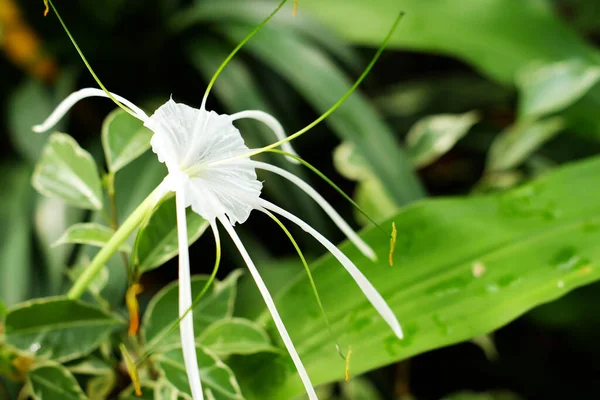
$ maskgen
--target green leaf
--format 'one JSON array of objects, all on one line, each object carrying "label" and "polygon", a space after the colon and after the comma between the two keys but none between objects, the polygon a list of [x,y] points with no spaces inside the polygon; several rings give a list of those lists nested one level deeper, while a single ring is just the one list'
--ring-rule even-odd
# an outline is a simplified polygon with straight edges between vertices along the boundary
[{"label": "green leaf", "polygon": [[[114,230],[106,226],[95,223],[80,223],[70,226],[64,234],[52,245],[55,246],[66,244],[70,244],[74,243],[79,244],[85,244],[98,247],[102,247],[105,246],[114,234]],[[127,243],[123,243],[119,249],[121,251],[129,253],[131,249]]]},{"label": "green leaf", "polygon": [[32,392],[32,397],[37,400],[82,400],[87,399],[79,385],[71,373],[66,368],[59,364],[53,363],[48,363],[39,366],[30,371],[27,380]]},{"label": "green leaf", "polygon": [[234,354],[252,354],[265,351],[279,351],[279,349],[273,347],[267,334],[259,325],[249,320],[238,318],[233,318],[226,320],[220,320],[215,322],[205,329],[198,339],[199,343],[216,354],[217,356],[222,357]]},{"label": "green leaf", "polygon": [[68,361],[88,354],[101,344],[115,328],[123,325],[122,321],[98,308],[81,302],[60,297],[52,297],[33,300],[23,303],[9,309],[5,322],[5,333],[6,343],[20,350],[34,354],[39,357],[45,357],[60,361]]},{"label": "green leaf", "polygon": [[0,170],[0,186],[2,190],[0,196],[0,298],[9,306],[25,300],[31,296],[33,269],[31,263],[32,258],[31,239],[32,231],[31,227],[32,199],[35,195],[29,184],[31,169],[25,165],[1,165]]},{"label": "green leaf", "polygon": [[[171,327],[178,319],[178,282],[172,282],[161,290],[152,298],[144,315],[142,326],[142,332],[149,349],[159,346],[165,346],[179,341],[178,329],[174,330],[165,336]],[[215,321],[231,317],[236,294],[236,283],[242,271],[238,270],[233,272],[222,282],[215,281],[203,297],[193,309],[194,331],[196,336],[200,335],[204,329]],[[192,294],[193,298],[201,292],[208,280],[207,276],[193,276],[192,281]]]},{"label": "green leaf", "polygon": [[415,167],[420,168],[424,167],[436,161],[439,157],[447,152],[463,137],[467,134],[471,127],[479,121],[479,117],[476,112],[472,111],[467,113],[456,115],[449,114],[430,116],[422,119],[415,124],[408,133],[406,139],[406,144],[407,150],[412,162]]},{"label": "green leaf", "polygon": [[[341,139],[351,141],[356,147],[397,203],[405,204],[424,196],[424,192],[419,181],[414,173],[408,157],[396,142],[392,132],[370,104],[359,92],[354,92],[326,121]],[[285,31],[278,31],[266,26],[253,39],[246,44],[245,49],[254,54],[275,71],[280,74],[319,112],[324,112],[337,102],[351,86],[351,81],[331,61],[323,52],[301,39]],[[234,41],[239,42],[252,29],[247,26],[232,25],[223,28],[224,33]]]},{"label": "green leaf", "polygon": [[[175,198],[171,197],[160,204],[155,210],[149,219],[147,219],[139,229],[133,253],[133,263],[141,273],[158,267],[166,262],[178,254],[177,228]],[[209,227],[210,223],[189,208],[186,213],[188,233],[188,240],[190,245],[194,243],[205,231]]]},{"label": "green leaf", "polygon": [[[241,0],[231,0],[227,2],[200,2],[194,3],[189,7],[180,11],[171,18],[170,27],[177,32],[205,23],[219,23],[226,25],[233,21],[246,23],[256,27],[264,18],[272,12],[275,6],[271,0],[256,0],[251,3]],[[290,11],[284,9],[272,18],[269,22],[269,26],[274,27],[282,31],[293,31],[310,39],[326,49],[355,70],[361,71],[357,56],[350,46],[335,35],[323,25],[317,23],[312,19],[306,17],[303,12],[295,15]],[[232,65],[230,61],[228,68]]]},{"label": "green leaf", "polygon": [[144,126],[142,121],[137,119],[120,109],[116,109],[108,115],[104,121],[102,128],[102,142],[107,163],[109,170],[114,173],[138,157],[150,148],[150,142],[153,132]]},{"label": "green leaf", "polygon": [[560,117],[556,117],[540,121],[520,121],[506,130],[496,137],[489,151],[486,168],[491,171],[498,171],[507,170],[518,166],[540,147],[559,133],[564,127],[564,120]]},{"label": "green leaf", "polygon": [[518,78],[517,83],[520,90],[519,109],[519,117],[538,117],[561,111],[574,103],[581,98],[594,86],[600,81],[600,67],[582,62],[578,60],[569,60],[550,64],[535,64],[525,68]]},{"label": "green leaf", "polygon": [[465,0],[458,2],[451,0],[426,1],[418,0],[377,0],[366,2],[359,0],[304,0],[301,4],[302,9],[309,13],[347,39],[356,44],[378,46],[399,11],[407,13],[389,42],[391,48],[414,50],[450,55],[465,61],[495,80],[510,84],[519,70],[533,60],[550,62],[573,58],[594,62],[599,62],[598,51],[585,42],[555,16],[549,2],[543,1],[481,0]]},{"label": "green leaf", "polygon": [[86,209],[102,209],[102,193],[101,184],[96,165],[91,155],[80,147],[74,139],[68,135],[60,133],[54,133],[50,137],[36,166],[32,179],[33,186],[42,194],[49,197],[57,197],[73,206]]},{"label": "green leaf", "polygon": [[0,298],[0,321],[3,321],[5,316],[6,316],[8,309],[5,303]]},{"label": "green leaf", "polygon": [[[202,385],[207,397],[207,398],[217,400],[244,399],[236,379],[231,369],[224,364],[218,357],[209,350],[202,347],[197,347],[196,351]],[[153,357],[165,380],[167,381],[181,393],[191,396],[191,392],[185,367],[181,347],[175,346]]]},{"label": "green leaf", "polygon": [[[557,299],[572,290],[600,279],[600,246],[600,203],[596,200],[600,194],[600,157],[557,169],[530,183],[504,193],[476,197],[427,200],[405,208],[381,226],[388,228],[394,221],[398,232],[394,267],[387,265],[389,242],[378,229],[372,228],[361,233],[362,238],[373,247],[380,261],[376,264],[362,256],[354,246],[347,243],[340,247],[381,293],[397,316],[404,330],[404,340],[398,340],[365,298],[340,264],[330,254],[313,264],[313,275],[334,332],[340,332],[340,347],[352,346],[351,373],[358,374],[437,348],[464,341],[490,332],[506,324],[536,306]],[[277,307],[314,385],[343,379],[344,365],[320,316],[307,278],[300,272],[276,298]],[[282,380],[263,373],[257,367],[255,372],[246,369],[247,377],[237,372],[241,383],[260,379],[265,382],[258,397],[265,399],[289,398],[304,391],[300,381],[291,368],[288,377]],[[273,338],[277,335],[266,310],[257,322],[267,322]],[[242,386],[246,396],[258,395]]]}]

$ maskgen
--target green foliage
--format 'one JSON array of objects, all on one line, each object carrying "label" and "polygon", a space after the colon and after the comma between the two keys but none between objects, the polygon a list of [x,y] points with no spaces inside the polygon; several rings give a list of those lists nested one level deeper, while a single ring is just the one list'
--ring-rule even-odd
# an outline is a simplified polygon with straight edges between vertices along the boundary
[{"label": "green foliage", "polygon": [[424,2],[419,0],[406,0],[400,3],[395,0],[381,0],[371,1],[366,12],[364,3],[360,0],[334,0],[324,3],[318,0],[304,0],[301,5],[324,24],[330,26],[345,38],[355,43],[376,46],[380,41],[385,21],[392,22],[394,13],[400,9],[406,12],[405,20],[390,42],[390,46],[400,49],[407,49],[446,54],[459,58],[474,66],[492,78],[507,83],[512,83],[517,73],[533,60],[552,62],[576,57],[589,62],[598,62],[600,58],[598,52],[562,23],[554,14],[548,1],[532,1],[492,0],[484,2],[477,0],[466,0],[458,3],[452,0],[441,0]]},{"label": "green foliage", "polygon": [[41,357],[61,361],[66,361],[81,357],[91,352],[105,340],[111,332],[122,325],[122,321],[117,317],[97,307],[60,297],[33,300],[23,303],[9,309],[4,323],[6,344],[28,353]]},{"label": "green foliage", "polygon": [[[226,400],[230,399],[243,400],[244,398],[241,393],[239,386],[231,369],[227,366],[209,350],[202,347],[197,347],[196,350],[202,384],[207,397],[216,400]],[[191,396],[189,385],[184,364],[183,355],[181,348],[176,346],[171,348],[165,349],[156,357],[156,361],[166,381],[175,388],[179,393]]]},{"label": "green foliage", "polygon": [[[93,246],[102,247],[106,245],[114,233],[114,230],[106,226],[94,223],[80,223],[69,226],[68,230],[52,245],[54,246],[77,243],[78,244],[85,244]],[[129,253],[131,250],[125,242],[120,249],[121,251]]]},{"label": "green foliage", "polygon": [[[143,335],[149,348],[168,345],[178,341],[178,335],[176,330],[171,330],[172,326],[178,319],[178,283],[174,282],[157,293],[149,304],[143,320]],[[235,300],[236,290],[236,283],[240,273],[234,273],[221,283],[215,283],[193,309],[194,325],[194,332],[198,333],[202,331],[213,322],[231,317]],[[208,281],[208,277],[196,276],[192,281],[192,293],[193,297],[200,293]]]},{"label": "green foliage", "polygon": [[95,162],[90,154],[81,148],[73,138],[65,134],[59,133],[54,133],[50,137],[36,166],[32,179],[33,186],[42,194],[49,197],[57,197],[69,204],[76,207],[97,210],[102,209],[102,187]]},{"label": "green foliage", "polygon": [[272,346],[268,337],[262,328],[257,324],[245,319],[239,318],[232,319],[224,319],[216,321],[203,331],[199,338],[199,342],[216,354],[221,357],[236,354],[253,354],[268,351],[280,351]]},{"label": "green foliage", "polygon": [[150,148],[150,140],[153,133],[148,128],[144,127],[142,122],[134,118],[121,109],[117,109],[108,115],[103,124],[102,129],[102,142],[109,171],[115,173],[134,160]]},{"label": "green foliage", "polygon": [[[353,191],[354,200],[387,231],[394,222],[398,229],[394,267],[387,265],[389,238],[371,227],[360,235],[374,248],[380,261],[373,264],[348,243],[340,246],[388,300],[404,328],[406,339],[398,342],[331,254],[313,262],[314,277],[334,332],[343,351],[353,350],[347,365],[339,357],[298,260],[288,258],[287,248],[251,215],[251,234],[243,238],[268,286],[321,398],[351,400],[401,397],[380,383],[388,370],[363,379],[354,376],[441,347],[488,335],[538,305],[528,318],[549,337],[555,331],[578,337],[577,351],[596,357],[596,284],[553,303],[572,289],[597,281],[598,204],[596,192],[600,159],[573,162],[600,152],[600,74],[598,49],[585,40],[596,32],[594,1],[430,0],[374,0],[301,0],[295,17],[290,3],[233,59],[216,82],[207,105],[222,114],[257,108],[275,114],[289,133],[301,128],[337,101],[358,75],[401,7],[407,13],[390,43],[391,48],[416,52],[387,52],[358,92],[325,121],[294,144],[301,155],[330,175],[332,148],[335,169],[355,186],[333,175],[333,181]],[[74,108],[55,128],[68,133],[33,134],[30,126],[43,120],[76,84],[66,41],[18,1],[24,18],[18,25],[39,34],[43,55],[60,61],[57,75],[44,82],[13,69],[10,42],[0,69],[6,97],[4,161],[0,173],[0,395],[53,399],[190,399],[178,336],[178,286],[168,268],[155,270],[178,255],[174,197],[168,198],[143,216],[139,229],[130,231],[86,286],[85,303],[55,296],[88,271],[91,260],[167,173],[165,167],[149,151],[152,132],[122,110],[112,111],[99,129],[104,110],[91,101]],[[100,9],[93,1],[66,6],[66,20],[88,56],[112,90],[155,107],[170,95],[196,107],[203,87],[231,48],[274,8],[274,1],[128,2],[113,0]],[[192,311],[203,384],[208,399],[286,399],[302,394],[301,384],[252,280],[240,278],[237,271],[212,286]],[[313,201],[283,179],[266,175],[263,195],[294,212],[333,240],[338,238]],[[139,333],[126,336],[123,315],[136,316],[122,301],[127,287],[140,281],[146,289],[137,300],[144,313]],[[257,122],[235,121],[250,149],[273,142],[271,130]],[[453,387],[437,397],[450,400],[502,400],[522,398],[510,392],[453,392]],[[115,349],[125,347],[140,375],[143,396],[124,386],[123,359]],[[213,241],[195,244],[192,262],[196,272],[212,267]],[[206,230],[209,223],[188,209],[188,238],[191,246]],[[270,153],[259,156],[310,182],[311,175]],[[347,218],[351,207],[337,204],[326,186],[316,188]],[[498,365],[522,364],[504,355],[515,343],[500,348]],[[426,200],[401,208],[425,196],[424,186],[434,194],[465,196]],[[209,278],[199,274],[192,279],[194,296],[204,288]],[[121,34],[124,23],[149,27],[132,36]],[[310,260],[323,253],[319,247],[299,241]],[[5,16],[1,16],[3,40],[13,40]],[[224,242],[224,268],[231,270],[230,244]],[[351,381],[337,385],[348,369]],[[368,221],[356,212],[356,222],[368,225]],[[561,353],[551,346],[552,360]],[[461,358],[452,361],[460,372]],[[29,180],[42,196],[32,192]]]},{"label": "green foliage", "polygon": [[[341,347],[352,346],[352,371],[357,374],[435,348],[462,341],[498,328],[536,305],[556,299],[570,290],[600,279],[600,273],[593,262],[599,255],[596,243],[600,232],[596,214],[600,206],[590,194],[590,183],[597,181],[598,158],[561,169],[543,178],[505,193],[468,199],[428,200],[407,208],[382,225],[389,226],[393,220],[398,230],[394,268],[386,264],[389,247],[378,229],[369,229],[363,235],[382,261],[373,264],[348,243],[341,247],[385,297],[403,325],[406,338],[398,340],[360,293],[344,270],[330,254],[314,264],[313,273],[334,332],[342,332]],[[306,278],[300,272],[278,296],[278,308],[314,383],[318,384],[343,379],[344,366],[321,319]],[[245,369],[252,379],[265,381],[259,390],[269,393],[260,398],[286,398],[303,392],[299,380],[293,373],[284,379],[264,379],[264,372],[255,365],[256,374],[251,373],[252,367]],[[270,319],[265,312],[258,320],[264,322]],[[298,313],[297,304],[304,304],[303,314]]]},{"label": "green foliage", "polygon": [[[143,223],[138,232],[133,254],[132,264],[136,270],[143,273],[158,267],[177,255],[178,251],[177,242],[177,230],[176,219],[175,198],[171,197],[163,202],[157,207],[149,218]],[[189,208],[186,215],[188,227],[188,240],[190,245],[194,243],[204,232],[208,228],[209,223]]]},{"label": "green foliage", "polygon": [[38,366],[31,370],[28,376],[28,384],[30,385],[32,397],[37,400],[85,400],[86,398],[82,390],[73,376],[66,368],[59,364],[53,363],[49,363]]},{"label": "green foliage", "polygon": [[471,127],[478,122],[479,118],[476,112],[471,112],[460,115],[438,115],[425,118],[421,120],[411,128],[406,137],[407,145],[407,150],[414,167],[421,168],[432,163],[440,156],[448,152],[454,145],[459,140],[466,135]]}]

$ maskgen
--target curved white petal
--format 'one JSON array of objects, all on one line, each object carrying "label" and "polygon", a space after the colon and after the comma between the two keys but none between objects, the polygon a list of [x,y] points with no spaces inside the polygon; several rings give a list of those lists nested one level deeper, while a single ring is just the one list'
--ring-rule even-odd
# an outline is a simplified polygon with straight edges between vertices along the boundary
[{"label": "curved white petal", "polygon": [[243,223],[248,217],[260,195],[262,184],[257,178],[254,169],[246,158],[215,166],[208,165],[213,161],[230,158],[248,151],[239,131],[235,127],[228,116],[197,109],[169,100],[152,115],[146,125],[155,132],[151,140],[152,148],[161,162],[166,164],[170,174],[174,175],[184,173],[190,177],[183,187],[185,194],[186,206],[190,205],[194,211],[209,221],[220,215],[226,214],[232,223]]},{"label": "curved white petal", "polygon": [[220,217],[219,219],[231,237],[248,267],[253,278],[262,296],[273,319],[280,335],[294,363],[307,392],[310,400],[318,400],[317,396],[312,384],[287,331],[281,319],[270,294],[259,273],[237,234],[231,224],[224,218]]},{"label": "curved white petal", "polygon": [[267,201],[260,199],[261,206],[286,218],[310,234],[324,246],[327,250],[333,254],[349,273],[370,302],[386,322],[391,328],[398,338],[402,339],[403,333],[399,323],[394,313],[378,291],[362,273],[352,262],[352,261],[327,239],[312,227],[297,217],[285,210]]},{"label": "curved white petal", "polygon": [[[234,121],[238,119],[247,118],[254,119],[264,123],[266,125],[273,131],[278,141],[286,139],[287,137],[283,128],[279,121],[271,115],[265,112],[258,110],[246,110],[230,115],[231,120]],[[296,155],[297,154],[289,141],[282,144],[282,149],[287,152]],[[291,157],[286,157],[287,160],[295,164],[299,164],[299,161]]]},{"label": "curved white petal", "polygon": [[[180,193],[176,193],[176,205],[179,253],[179,317],[183,316],[192,304],[191,281],[190,274],[187,231],[186,214],[184,200]],[[180,322],[180,333],[184,362],[192,394],[193,400],[203,400],[203,394],[201,384],[196,352],[193,322],[193,312],[191,309]]]},{"label": "curved white petal", "polygon": [[[34,132],[41,133],[50,129],[78,102],[83,99],[90,97],[102,97],[109,98],[109,96],[102,90],[94,88],[85,88],[72,93],[63,100],[46,120],[41,124],[36,125],[32,128]],[[137,117],[139,119],[144,122],[148,120],[148,117],[144,111],[128,100],[118,95],[111,93],[116,99],[131,109]]]},{"label": "curved white petal", "polygon": [[289,180],[309,195],[327,214],[338,227],[359,250],[366,256],[375,261],[377,258],[371,247],[360,238],[357,234],[348,224],[323,197],[318,192],[305,182],[288,171],[273,165],[266,163],[257,161],[253,161],[253,163],[257,168],[267,170],[283,177]]}]

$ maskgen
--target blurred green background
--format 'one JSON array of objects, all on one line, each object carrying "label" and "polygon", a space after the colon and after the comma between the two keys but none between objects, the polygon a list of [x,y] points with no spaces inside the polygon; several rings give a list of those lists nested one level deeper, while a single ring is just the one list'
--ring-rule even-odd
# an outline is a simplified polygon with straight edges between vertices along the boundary
[{"label": "blurred green background", "polygon": [[[427,197],[459,195],[474,196],[506,190],[570,162],[595,155],[600,149],[600,2],[594,0],[299,0],[297,16],[293,17],[291,2],[238,54],[219,77],[207,105],[221,114],[257,108],[274,114],[289,132],[298,130],[335,103],[365,67],[399,10],[407,12],[387,49],[358,92],[326,121],[295,142],[296,151],[335,181],[379,221],[395,214],[400,207]],[[8,306],[29,298],[61,293],[67,283],[64,270],[76,260],[79,249],[48,248],[71,223],[90,219],[90,215],[38,195],[30,185],[31,173],[48,136],[31,133],[31,126],[42,121],[63,97],[77,88],[96,86],[53,14],[43,18],[43,1],[0,0],[0,185],[0,297]],[[333,387],[335,395],[350,399],[554,399],[595,398],[600,391],[597,336],[600,332],[598,285],[591,285],[536,309],[488,337],[433,351],[369,373],[356,389]],[[176,101],[198,107],[208,79],[233,47],[277,5],[268,0],[81,0],[74,2],[56,0],[56,6],[105,86],[151,111],[172,95]],[[165,174],[165,169],[148,153],[121,172],[116,181],[119,217],[122,221]],[[79,103],[59,126],[101,161],[100,131],[104,118],[115,106],[109,101],[94,99]],[[299,215],[337,243],[343,238],[306,197],[282,180],[269,176],[265,196]],[[241,232],[258,261],[277,265],[295,254],[277,228],[251,218]],[[300,168],[294,168],[359,228],[365,222],[329,186]],[[145,298],[177,277],[174,261],[144,276]],[[270,131],[251,122],[239,125],[250,148],[271,142]],[[128,282],[116,267],[104,296],[120,305]],[[192,259],[213,254],[212,239],[203,237],[192,248]],[[321,249],[303,235],[296,236],[313,259],[321,254]],[[222,276],[240,265],[237,257],[226,251]],[[208,273],[213,263],[197,263],[192,273]],[[277,156],[264,156],[274,163],[285,165]]]}]

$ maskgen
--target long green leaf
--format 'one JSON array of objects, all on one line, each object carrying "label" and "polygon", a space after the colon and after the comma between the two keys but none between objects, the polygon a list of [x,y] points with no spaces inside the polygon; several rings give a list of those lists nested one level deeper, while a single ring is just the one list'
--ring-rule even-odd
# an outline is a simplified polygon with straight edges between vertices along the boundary
[{"label": "long green leaf", "polygon": [[406,11],[406,17],[390,42],[391,47],[447,54],[466,61],[494,79],[512,84],[517,72],[532,60],[552,62],[575,57],[590,62],[600,61],[600,55],[560,21],[553,13],[548,1],[480,0],[401,0],[375,0],[367,2],[360,0],[302,0],[301,8],[354,43],[375,46],[379,44],[385,27],[392,22],[394,14],[401,10]]},{"label": "long green leaf", "polygon": [[[329,254],[314,265],[313,274],[334,332],[339,335],[342,348],[352,345],[351,372],[358,374],[436,348],[459,342],[487,333],[504,325],[533,307],[560,297],[571,290],[600,279],[600,246],[600,192],[600,157],[561,168],[538,180],[505,193],[471,198],[454,198],[424,201],[404,209],[382,226],[397,225],[398,233],[394,267],[387,266],[388,242],[377,229],[366,230],[361,236],[373,247],[381,261],[373,263],[360,254],[353,246],[346,244],[341,247],[378,289],[393,309],[404,329],[405,338],[399,341],[366,300],[340,264]],[[307,280],[300,271],[298,278],[278,294],[277,306],[314,384],[343,379],[344,366],[311,298],[312,294]],[[281,383],[263,383],[260,398],[287,398],[304,391],[298,377],[292,373]],[[236,371],[241,383],[260,378],[250,372],[254,367],[260,373],[261,367],[246,364],[244,378]],[[266,311],[258,320],[272,324]]]},{"label": "long green leaf", "polygon": [[[340,138],[353,142],[379,177],[395,200],[401,205],[425,196],[423,190],[414,173],[409,159],[396,142],[391,131],[374,109],[360,93],[355,93],[326,120]],[[273,29],[267,26],[246,44],[246,49],[256,55],[272,68],[280,74],[320,112],[327,110],[347,91],[351,84],[349,80],[331,61],[324,53],[310,45],[304,40],[287,32]],[[230,25],[220,29],[234,41],[242,40],[249,28],[242,25]],[[380,41],[384,36],[385,32],[381,33]]]}]

